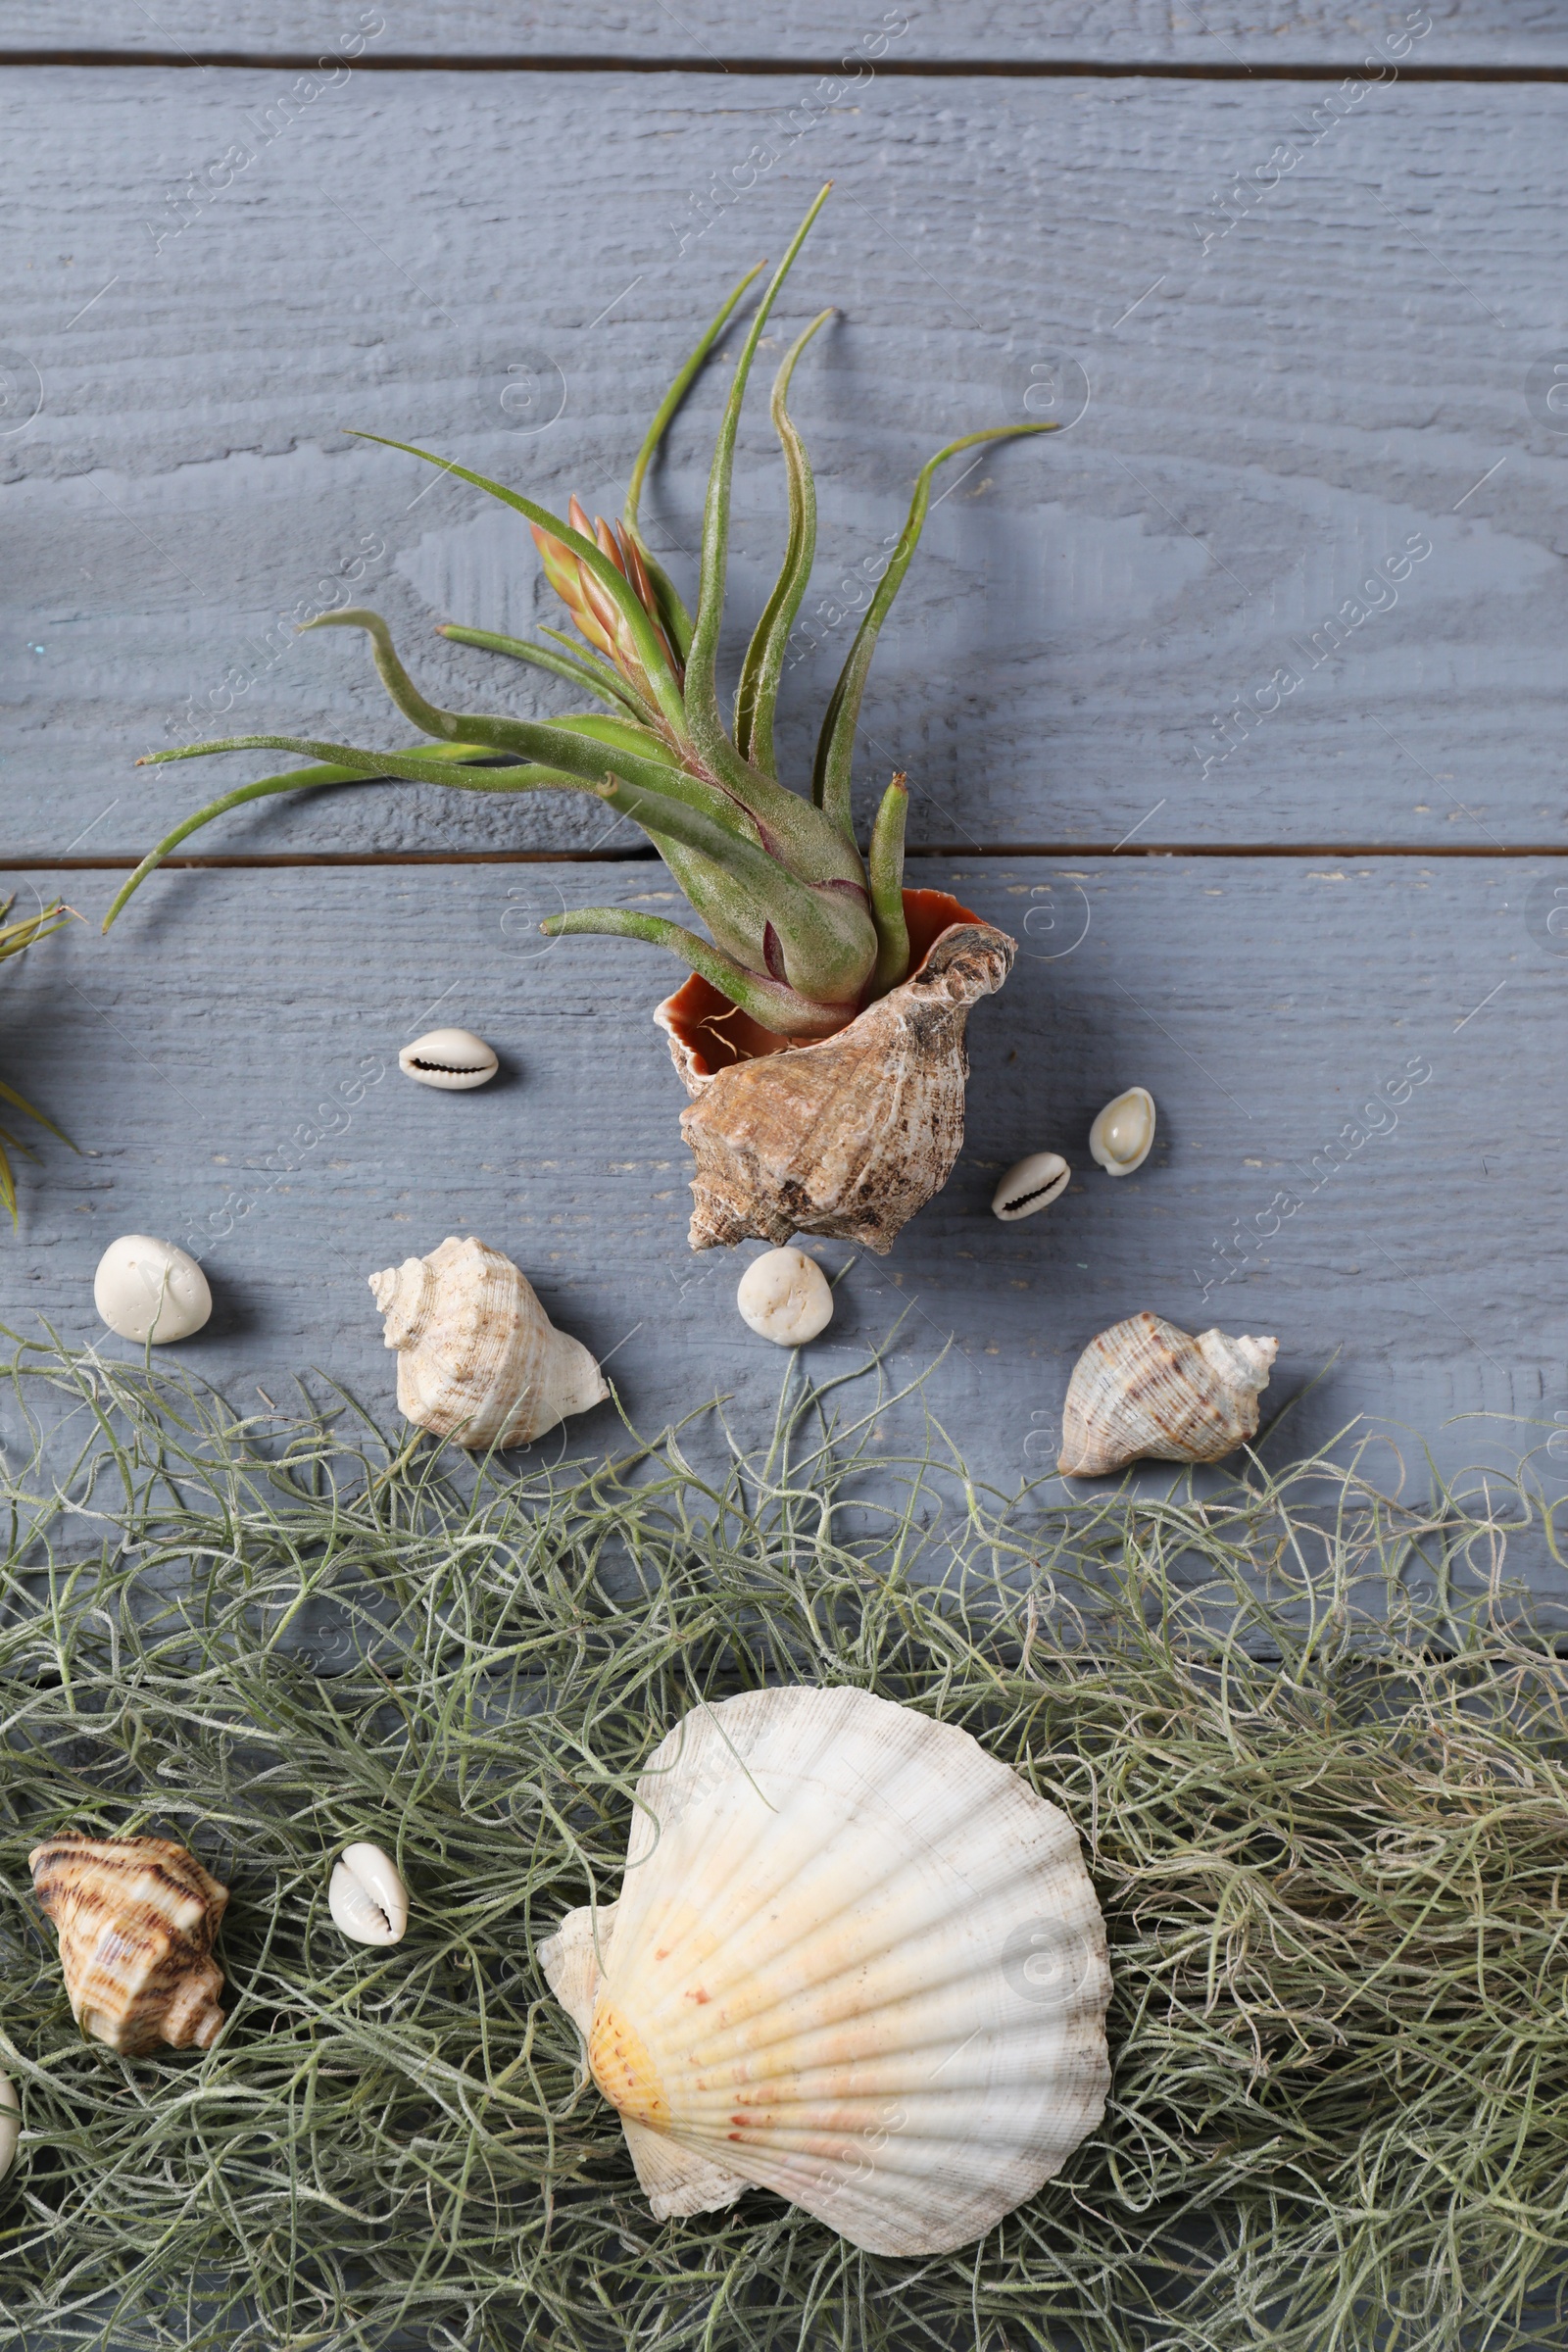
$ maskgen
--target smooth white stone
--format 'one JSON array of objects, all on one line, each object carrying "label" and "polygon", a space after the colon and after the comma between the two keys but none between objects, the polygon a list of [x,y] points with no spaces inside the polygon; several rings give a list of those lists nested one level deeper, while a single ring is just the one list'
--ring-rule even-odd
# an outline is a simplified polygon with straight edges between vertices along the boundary
[{"label": "smooth white stone", "polygon": [[192,1336],[210,1320],[213,1301],[201,1265],[176,1246],[153,1237],[132,1234],[114,1241],[101,1258],[94,1279],[94,1301],[101,1318],[119,1336],[138,1344],[167,1345]]},{"label": "smooth white stone", "polygon": [[816,1337],[830,1322],[833,1310],[832,1289],[818,1264],[798,1248],[790,1247],[771,1250],[750,1263],[737,1288],[737,1303],[742,1317],[753,1331],[781,1347],[797,1347]]}]

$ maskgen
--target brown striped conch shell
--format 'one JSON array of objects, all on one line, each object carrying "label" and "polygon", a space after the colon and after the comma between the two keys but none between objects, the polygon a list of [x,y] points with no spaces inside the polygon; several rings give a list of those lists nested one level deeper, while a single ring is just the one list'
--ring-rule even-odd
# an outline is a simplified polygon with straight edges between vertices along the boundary
[{"label": "brown striped conch shell", "polygon": [[539,1953],[552,1989],[581,2030],[594,2082],[618,2111],[637,2175],[657,2219],[719,2209],[754,2185],[776,2191],[867,2251],[911,2257],[972,2241],[1053,2176],[1102,2117],[1110,2075],[1103,2028],[1110,1984],[1102,1920],[1071,1822],[962,1731],[853,1688],[756,1690],[689,1713],[652,1754],[640,1780],[619,1901],[571,1912]]},{"label": "brown striped conch shell", "polygon": [[474,1239],[448,1238],[432,1253],[368,1277],[375,1301],[385,1318],[385,1346],[398,1351],[398,1407],[411,1422],[470,1448],[511,1447],[526,1444],[610,1395],[597,1363],[584,1345],[554,1328],[526,1277],[507,1257]]},{"label": "brown striped conch shell", "polygon": [[1102,1332],[1084,1351],[1073,1371],[1063,1409],[1063,1445],[1058,1467],[1065,1476],[1095,1476],[1119,1469],[1139,1458],[1197,1463],[1218,1460],[1257,1433],[1261,1392],[1267,1385],[1279,1343],[1274,1338],[1230,1337],[1214,1328],[1195,1338],[1147,1310]]},{"label": "brown striped conch shell", "polygon": [[681,1116],[681,1131],[697,1161],[688,1242],[694,1250],[757,1237],[781,1246],[800,1233],[858,1241],[886,1254],[902,1226],[945,1185],[961,1150],[968,1064],[963,1038],[971,1005],[1001,988],[1013,960],[1015,943],[942,893],[909,891],[904,898],[915,963],[910,977],[827,1039],[796,1047],[765,1031],[696,975],[655,1011],[692,1102]]},{"label": "brown striped conch shell", "polygon": [[213,1938],[228,1900],[228,1889],[211,1877],[186,1847],[153,1837],[93,1838],[69,1832],[45,1841],[28,1856],[39,1903],[57,1930],[62,1967],[72,2010],[83,2032],[125,2056],[144,2055],[163,2042],[174,2047],[211,2047],[224,2024],[219,2001],[223,1974],[212,1955]]}]

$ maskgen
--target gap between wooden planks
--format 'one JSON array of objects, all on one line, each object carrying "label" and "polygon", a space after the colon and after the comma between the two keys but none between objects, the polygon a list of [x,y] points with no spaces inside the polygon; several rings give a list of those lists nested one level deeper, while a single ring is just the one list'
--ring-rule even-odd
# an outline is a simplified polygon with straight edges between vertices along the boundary
[{"label": "gap between wooden planks", "polygon": [[[875,61],[878,78],[1132,78],[1248,81],[1335,82],[1363,73],[1365,57],[1333,63],[1318,61],[1133,61],[1099,59],[883,59]],[[653,57],[605,53],[364,54],[353,60],[355,72],[384,73],[726,74],[778,76],[830,75],[843,70],[842,59],[694,55]],[[148,68],[160,69],[310,71],[321,63],[317,51],[30,49],[0,50],[0,67]],[[1414,64],[1400,61],[1396,79],[1409,82],[1504,83],[1568,82],[1568,65]]]},{"label": "gap between wooden planks", "polygon": [[[1412,860],[1466,858],[1511,859],[1568,858],[1568,845],[1446,844],[1432,846],[1370,845],[1345,842],[1262,844],[1130,844],[1080,842],[922,845],[906,854],[906,865],[918,858],[1383,858]],[[660,854],[649,845],[586,850],[306,852],[169,856],[157,870],[506,865],[658,862]],[[131,871],[141,861],[133,856],[0,858],[0,871]]]}]

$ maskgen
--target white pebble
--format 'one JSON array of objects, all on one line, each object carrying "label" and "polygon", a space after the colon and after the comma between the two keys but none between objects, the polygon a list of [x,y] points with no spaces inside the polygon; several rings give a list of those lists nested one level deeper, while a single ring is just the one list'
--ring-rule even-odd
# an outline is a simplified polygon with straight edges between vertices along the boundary
[{"label": "white pebble", "polygon": [[832,1290],[818,1263],[799,1249],[791,1247],[771,1250],[750,1263],[738,1286],[737,1302],[742,1317],[755,1332],[781,1347],[797,1347],[816,1337],[830,1322],[833,1310]]},{"label": "white pebble", "polygon": [[163,1345],[188,1338],[201,1329],[211,1317],[213,1303],[208,1283],[198,1262],[172,1244],[145,1235],[125,1235],[112,1244],[99,1262],[94,1281],[94,1302],[104,1323],[121,1337],[139,1344]]}]

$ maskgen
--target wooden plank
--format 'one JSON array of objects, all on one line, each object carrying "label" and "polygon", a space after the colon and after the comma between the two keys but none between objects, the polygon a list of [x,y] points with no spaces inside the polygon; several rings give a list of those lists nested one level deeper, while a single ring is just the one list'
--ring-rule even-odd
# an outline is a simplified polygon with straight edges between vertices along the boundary
[{"label": "wooden plank", "polygon": [[1056,0],[1046,10],[1028,0],[942,0],[942,6],[850,7],[842,0],[792,0],[760,13],[734,0],[683,0],[679,12],[611,0],[580,0],[570,9],[518,8],[508,0],[376,0],[370,7],[328,8],[296,0],[163,0],[155,19],[128,0],[11,0],[5,47],[179,56],[180,50],[257,55],[315,54],[368,35],[367,54],[453,58],[597,56],[685,60],[897,58],[1200,65],[1220,71],[1237,62],[1277,66],[1286,61],[1359,65],[1366,56],[1446,63],[1534,66],[1568,62],[1568,19],[1556,1],[1531,8],[1527,22],[1504,0],[1452,0],[1442,10],[1394,5],[1348,16],[1343,7],[1275,0],[1245,8],[1189,7],[1179,0]]},{"label": "wooden plank", "polygon": [[[1303,1447],[1362,1412],[1398,1424],[1413,1478],[1424,1435],[1451,1465],[1546,1438],[1568,1405],[1560,1315],[1568,1216],[1560,1100],[1538,1076],[1555,1063],[1567,965],[1543,923],[1539,874],[1524,861],[919,862],[918,879],[951,887],[1020,941],[1014,977],[973,1016],[969,1133],[956,1176],[883,1261],[861,1254],[843,1280],[838,1320],[809,1358],[817,1371],[845,1369],[898,1326],[893,1362],[906,1375],[946,1350],[927,1394],[978,1473],[1008,1489],[1051,1469],[1070,1363],[1094,1332],[1146,1305],[1185,1325],[1278,1335],[1280,1402],[1318,1380],[1276,1444]],[[23,1225],[0,1245],[0,1321],[26,1332],[42,1314],[72,1341],[104,1340],[90,1300],[96,1256],[117,1233],[150,1231],[198,1247],[219,1311],[183,1358],[251,1402],[313,1367],[388,1410],[394,1380],[365,1277],[454,1233],[474,1232],[522,1263],[557,1319],[608,1358],[628,1414],[646,1431],[724,1391],[738,1429],[755,1435],[772,1408],[783,1359],[739,1323],[732,1288],[751,1251],[689,1253],[681,1093],[649,1008],[673,978],[666,958],[617,943],[542,943],[533,922],[560,903],[660,904],[657,868],[205,873],[156,878],[106,946],[84,925],[44,944],[6,974],[9,1040],[0,1069],[69,1130],[84,1156],[50,1142],[22,1175]],[[479,1094],[434,1095],[397,1074],[396,1049],[438,1018],[471,1024],[502,1052],[505,1076]],[[1159,1105],[1159,1141],[1145,1171],[1116,1182],[1091,1166],[1084,1145],[1092,1113],[1127,1083],[1148,1084]],[[1044,1216],[1004,1227],[987,1205],[1005,1165],[1049,1146],[1074,1161],[1073,1189]],[[616,1426],[608,1408],[572,1427],[572,1445],[612,1446]],[[64,877],[90,917],[102,903],[104,877]]]},{"label": "wooden plank", "polygon": [[[522,527],[412,460],[343,440],[343,424],[422,439],[564,504],[571,489],[612,512],[645,420],[700,318],[743,266],[778,244],[827,171],[838,188],[784,309],[790,326],[831,296],[844,313],[797,375],[796,408],[821,475],[821,558],[786,697],[785,757],[803,773],[809,733],[924,457],[947,436],[1093,396],[1069,433],[952,468],[873,673],[860,764],[866,800],[896,764],[911,772],[916,837],[933,844],[1346,844],[1532,846],[1563,840],[1558,683],[1568,611],[1556,495],[1565,442],[1530,369],[1564,339],[1554,292],[1568,269],[1568,207],[1539,200],[1561,176],[1562,91],[1394,86],[1309,138],[1312,95],[1292,84],[878,81],[828,113],[782,79],[365,74],[288,105],[289,75],[112,69],[0,76],[0,111],[16,182],[5,261],[17,427],[1,438],[12,678],[0,854],[136,856],[172,819],[269,760],[137,774],[135,754],[239,721],[402,740],[357,642],[294,638],[292,617],[353,595],[386,609],[417,668],[460,706],[559,709],[565,690],[430,640],[442,615],[523,629],[547,611]],[[216,852],[587,846],[603,828],[577,801],[477,805],[404,788],[266,806],[208,837]],[[760,395],[741,436],[734,585],[740,627],[766,594],[783,527],[778,459]],[[692,548],[723,369],[695,396],[644,514],[665,548]],[[1299,162],[1224,232],[1209,197],[1294,139]],[[727,211],[711,191],[755,151],[779,158]],[[536,170],[541,144],[593,170]]]}]

